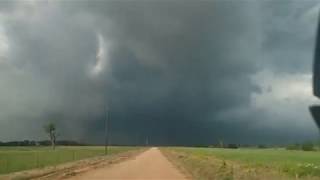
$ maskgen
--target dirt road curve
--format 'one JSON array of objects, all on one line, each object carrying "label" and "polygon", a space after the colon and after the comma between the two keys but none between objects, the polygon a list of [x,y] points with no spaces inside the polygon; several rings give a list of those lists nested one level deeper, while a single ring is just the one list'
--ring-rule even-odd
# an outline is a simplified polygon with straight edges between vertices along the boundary
[{"label": "dirt road curve", "polygon": [[71,179],[76,180],[99,180],[103,179],[112,180],[128,180],[126,179],[135,180],[178,180],[182,180],[186,179],[185,176],[180,173],[164,156],[158,148],[152,148],[139,155],[134,159],[128,160],[114,165],[110,167],[102,168],[90,171],[80,175],[72,177]]}]

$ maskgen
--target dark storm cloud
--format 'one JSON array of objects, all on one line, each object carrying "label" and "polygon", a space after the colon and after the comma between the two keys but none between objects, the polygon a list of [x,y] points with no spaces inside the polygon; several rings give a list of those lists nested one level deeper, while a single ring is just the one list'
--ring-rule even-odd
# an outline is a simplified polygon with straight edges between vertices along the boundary
[{"label": "dark storm cloud", "polygon": [[315,41],[315,33],[319,8],[318,1],[313,0],[309,1],[289,1],[291,0],[277,1],[271,0],[263,3],[264,6],[262,16],[262,28],[265,34],[263,43],[264,51],[264,56],[266,56],[264,66],[270,66],[278,71],[283,72],[283,71],[292,73],[303,72],[309,72],[312,65],[312,61]]},{"label": "dark storm cloud", "polygon": [[[256,71],[257,52],[259,51],[257,24],[251,22],[257,19],[252,18],[254,12],[249,9],[257,10],[256,3],[221,3],[217,4],[208,2],[194,3],[162,3],[158,2],[146,3],[135,3],[129,4],[115,3],[105,7],[99,15],[103,17],[108,16],[110,23],[104,27],[106,32],[111,28],[111,33],[105,33],[106,39],[110,39],[116,47],[109,57],[113,82],[109,87],[114,89],[111,95],[114,109],[128,113],[131,119],[124,122],[127,126],[126,132],[139,133],[143,136],[150,136],[159,141],[165,138],[164,142],[171,143],[204,141],[199,137],[209,135],[215,129],[207,129],[206,132],[200,132],[209,124],[214,124],[215,118],[212,112],[218,112],[235,107],[248,106],[250,99],[250,94],[258,89],[250,82],[249,75]],[[92,7],[92,12],[99,12],[98,8]],[[192,135],[198,138],[191,139]],[[136,112],[143,115],[135,115]],[[101,8],[101,4],[96,5]]]},{"label": "dark storm cloud", "polygon": [[[215,1],[187,2],[178,1],[166,2],[127,1],[61,2],[38,3],[31,1],[25,4],[17,3],[4,12],[1,8],[0,24],[4,30],[1,35],[7,39],[8,50],[0,61],[0,80],[2,88],[0,92],[1,120],[1,137],[8,139],[27,137],[33,138],[42,135],[42,125],[49,121],[55,121],[58,125],[62,137],[95,142],[102,142],[103,134],[104,108],[109,108],[111,113],[111,127],[112,143],[143,143],[148,136],[152,144],[198,144],[211,143],[221,138],[231,142],[254,142],[265,139],[269,140],[278,136],[282,141],[295,136],[291,134],[286,135],[283,130],[275,129],[270,126],[269,119],[274,117],[265,109],[256,109],[253,104],[253,94],[260,95],[264,92],[260,83],[252,78],[266,67],[272,70],[277,67],[275,58],[266,62],[260,60],[265,57],[264,52],[270,52],[270,58],[275,56],[273,44],[278,44],[272,29],[263,24],[271,15],[262,13],[264,9],[273,8],[258,2]],[[20,131],[20,136],[5,129],[10,127]],[[267,127],[265,133],[252,137],[260,132],[261,127]],[[281,119],[289,118],[284,114]],[[271,121],[272,125],[277,122]]]}]

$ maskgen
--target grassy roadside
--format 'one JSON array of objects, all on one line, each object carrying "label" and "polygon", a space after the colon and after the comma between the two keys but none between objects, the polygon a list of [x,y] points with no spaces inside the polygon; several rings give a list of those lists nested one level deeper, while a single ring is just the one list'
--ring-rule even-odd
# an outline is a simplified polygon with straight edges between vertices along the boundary
[{"label": "grassy roadside", "polygon": [[242,149],[236,150],[204,148],[161,148],[162,152],[178,167],[183,171],[189,173],[195,179],[203,180],[210,179],[237,179],[241,180],[262,179],[320,179],[320,177],[315,174],[317,171],[310,172],[310,169],[305,169],[305,166],[298,166],[304,163],[305,164],[312,164],[309,162],[316,162],[319,154],[311,154],[303,152],[288,152],[284,150],[250,150]]},{"label": "grassy roadside", "polygon": [[47,180],[64,179],[84,173],[91,170],[108,166],[132,158],[145,151],[147,148],[138,148],[122,152],[116,153],[111,154],[107,156],[97,156],[80,160],[74,161],[69,162],[53,166],[47,166],[43,168],[40,168],[22,171],[17,172],[3,175],[0,175],[0,180],[27,180],[36,179]]},{"label": "grassy roadside", "polygon": [[[64,163],[98,156],[104,156],[104,147],[100,146],[81,146],[71,147],[61,146],[54,150],[49,147],[0,147],[0,174],[5,174],[25,170],[37,168],[42,168],[48,166],[53,166]],[[139,149],[136,147],[109,147],[109,154],[116,154],[136,149]]]}]

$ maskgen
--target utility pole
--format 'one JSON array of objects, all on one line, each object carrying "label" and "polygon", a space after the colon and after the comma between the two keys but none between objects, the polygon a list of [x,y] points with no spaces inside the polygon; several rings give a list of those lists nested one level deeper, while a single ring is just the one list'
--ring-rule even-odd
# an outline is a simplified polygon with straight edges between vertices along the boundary
[{"label": "utility pole", "polygon": [[149,140],[148,136],[146,137],[145,146],[148,146],[149,144]]},{"label": "utility pole", "polygon": [[108,153],[109,139],[109,124],[110,112],[110,108],[109,110],[106,106],[105,111],[105,155],[109,154]]}]

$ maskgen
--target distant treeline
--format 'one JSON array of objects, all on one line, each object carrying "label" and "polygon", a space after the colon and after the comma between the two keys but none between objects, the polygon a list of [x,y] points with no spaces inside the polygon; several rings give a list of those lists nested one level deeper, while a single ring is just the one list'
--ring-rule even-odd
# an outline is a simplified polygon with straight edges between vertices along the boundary
[{"label": "distant treeline", "polygon": [[[1,142],[0,140],[0,146],[50,146],[51,144],[51,142],[47,140],[39,141],[26,140],[22,141],[15,141]],[[76,141],[68,140],[60,140],[56,142],[56,145],[74,146],[83,146],[88,144],[81,143]]]},{"label": "distant treeline", "polygon": [[251,147],[248,145],[234,144],[213,144],[215,145],[211,145],[208,147],[215,148],[225,148],[236,149],[242,147]]},{"label": "distant treeline", "polygon": [[297,150],[310,151],[314,151],[319,150],[319,144],[314,143],[310,142],[305,142],[307,143],[298,144],[300,143],[292,144],[289,145],[285,148],[288,150]]},{"label": "distant treeline", "polygon": [[272,148],[282,148],[286,146],[282,145],[273,145],[267,144],[269,145],[265,144],[236,144],[230,143],[232,144],[216,144],[210,145],[207,147],[212,148],[226,148],[230,149],[247,148],[257,148],[261,149]]},{"label": "distant treeline", "polygon": [[210,148],[226,148],[230,149],[245,148],[257,148],[261,149],[270,148],[284,148],[288,150],[296,150],[311,151],[315,151],[320,150],[320,144],[316,142],[315,143],[311,142],[306,142],[304,143],[300,143],[285,145],[262,145],[264,144],[259,145],[255,145],[237,144],[216,144],[208,146]]}]

